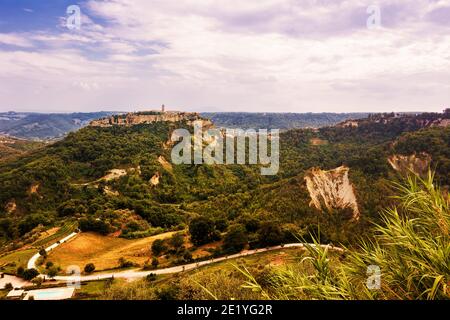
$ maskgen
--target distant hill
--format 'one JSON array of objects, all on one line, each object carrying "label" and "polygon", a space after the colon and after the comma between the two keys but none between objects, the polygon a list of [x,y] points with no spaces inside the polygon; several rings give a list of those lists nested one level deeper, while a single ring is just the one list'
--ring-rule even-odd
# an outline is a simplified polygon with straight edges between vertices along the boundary
[{"label": "distant hill", "polygon": [[[249,242],[263,246],[267,244],[256,233],[269,222],[283,229],[278,232],[286,235],[286,241],[294,241],[287,237],[302,231],[307,235],[320,225],[321,241],[351,243],[354,237],[366,234],[369,221],[377,221],[381,209],[391,204],[389,182],[400,178],[401,174],[395,168],[413,168],[420,164],[422,154],[427,154],[428,164],[436,170],[436,180],[443,186],[450,186],[450,138],[450,126],[443,126],[446,114],[429,114],[414,116],[381,116],[357,121],[356,125],[325,127],[317,130],[305,129],[287,130],[280,135],[280,170],[276,176],[261,176],[259,165],[178,165],[171,163],[170,136],[175,128],[193,129],[184,122],[164,121],[126,126],[115,125],[108,127],[88,126],[69,134],[63,139],[10,161],[0,162],[0,243],[19,241],[40,224],[49,227],[72,218],[86,222],[84,229],[104,233],[124,232],[123,226],[132,221],[124,213],[147,223],[143,228],[132,226],[128,230],[133,236],[152,233],[157,227],[168,231],[185,227],[193,217],[203,216],[213,220],[219,230],[225,225],[241,224],[249,226]],[[321,181],[333,188],[326,178],[345,170],[342,180],[348,178],[354,188],[360,215],[359,223],[347,223],[353,214],[345,208],[320,209],[310,206],[311,195],[304,178],[311,173],[321,173]]]},{"label": "distant hill", "polygon": [[5,113],[0,113],[0,134],[26,139],[45,140],[59,138],[64,136],[69,132],[77,130],[87,125],[92,120],[108,116],[113,112],[74,113],[66,114],[53,113],[55,114],[33,113],[3,112]]},{"label": "distant hill", "polygon": [[26,140],[9,137],[0,135],[0,161],[4,161],[5,159],[9,160],[17,156],[19,156],[45,145],[45,143],[41,142]]},{"label": "distant hill", "polygon": [[[87,125],[93,120],[105,118],[118,113],[110,112],[76,113],[65,114],[63,113],[33,113],[11,112],[0,113],[0,134],[24,139],[37,140],[50,140],[60,138]],[[218,127],[237,128],[247,129],[252,128],[257,129],[262,128],[287,130],[291,129],[312,128],[318,128],[335,125],[348,120],[354,120],[367,117],[368,113],[237,113],[230,112],[226,113],[200,113],[201,117],[209,119]]]},{"label": "distant hill", "polygon": [[251,128],[256,129],[279,129],[283,130],[309,128],[319,128],[327,126],[332,126],[344,121],[351,119],[358,119],[365,118],[370,114],[366,113],[265,113],[226,112],[222,113],[201,113],[202,116],[211,120],[217,127],[238,128],[247,129]]}]

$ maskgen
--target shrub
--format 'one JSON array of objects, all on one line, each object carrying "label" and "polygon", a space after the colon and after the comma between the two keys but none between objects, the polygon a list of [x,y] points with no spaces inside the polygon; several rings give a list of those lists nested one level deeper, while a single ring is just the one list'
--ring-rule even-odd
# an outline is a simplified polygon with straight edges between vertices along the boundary
[{"label": "shrub", "polygon": [[17,276],[22,277],[23,274],[25,269],[21,266],[20,265],[17,269],[16,274]]},{"label": "shrub", "polygon": [[58,274],[59,270],[59,268],[54,266],[53,266],[49,268],[47,272],[48,277],[53,278]]},{"label": "shrub", "polygon": [[84,270],[87,273],[91,273],[95,271],[95,269],[96,269],[94,264],[93,263],[89,263],[85,265]]},{"label": "shrub", "polygon": [[37,276],[39,275],[39,273],[36,269],[32,268],[31,269],[27,269],[22,272],[21,277],[25,280],[29,281],[33,279]]},{"label": "shrub", "polygon": [[36,278],[32,279],[32,283],[39,287],[42,285],[43,279],[39,277],[34,277]]},{"label": "shrub", "polygon": [[119,263],[119,267],[122,268],[126,268],[133,267],[134,265],[134,263],[128,260],[127,260],[123,257],[121,257],[118,262]]},{"label": "shrub", "polygon": [[40,256],[45,257],[47,257],[47,251],[43,248],[42,247],[39,251]]},{"label": "shrub", "polygon": [[156,293],[157,299],[162,300],[176,300],[179,292],[179,287],[174,285],[167,285],[157,290]]},{"label": "shrub", "polygon": [[145,279],[147,280],[145,281],[151,282],[155,281],[157,279],[157,275],[153,273],[149,273],[151,274],[147,275]]},{"label": "shrub", "polygon": [[158,259],[155,257],[153,257],[152,262],[152,264],[151,262],[153,268],[156,269],[158,267],[159,263]]},{"label": "shrub", "polygon": [[79,227],[81,231],[85,232],[90,231],[99,233],[103,235],[107,235],[111,230],[111,226],[107,223],[101,220],[92,218],[83,218],[79,220]]},{"label": "shrub", "polygon": [[13,289],[13,285],[10,283],[6,283],[4,287],[6,291],[7,289],[8,291]]},{"label": "shrub", "polygon": [[245,247],[248,241],[245,227],[242,225],[235,225],[231,226],[229,230],[224,237],[223,250],[226,253],[236,253],[242,251]]},{"label": "shrub", "polygon": [[184,245],[184,237],[183,233],[179,232],[177,233],[175,233],[169,240],[170,245],[175,248],[177,249]]},{"label": "shrub", "polygon": [[199,217],[192,220],[189,225],[189,230],[193,244],[197,246],[212,242],[216,238],[214,222],[207,218],[203,217]]},{"label": "shrub", "polygon": [[261,223],[260,228],[258,231],[258,244],[260,247],[273,246],[278,245],[282,243],[284,239],[284,236],[282,231],[279,225],[275,222],[270,221],[266,221],[266,222]]},{"label": "shrub", "polygon": [[166,250],[167,248],[165,245],[163,240],[161,239],[156,239],[152,244],[151,249],[152,253],[156,256],[158,256]]}]

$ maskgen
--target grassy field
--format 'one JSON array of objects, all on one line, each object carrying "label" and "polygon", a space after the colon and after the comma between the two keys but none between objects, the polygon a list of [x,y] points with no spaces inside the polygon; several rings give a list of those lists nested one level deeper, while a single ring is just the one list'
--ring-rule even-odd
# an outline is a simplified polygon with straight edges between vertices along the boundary
[{"label": "grassy field", "polygon": [[77,228],[77,221],[68,222],[61,227],[55,227],[45,231],[41,234],[38,240],[31,244],[28,244],[21,248],[15,251],[5,254],[0,257],[0,270],[9,273],[15,273],[19,266],[26,268],[28,260],[42,247],[45,247],[52,244],[58,240],[63,238],[72,232]]},{"label": "grassy field", "polygon": [[0,300],[5,299],[7,294],[8,294],[9,291],[7,290],[0,290]]},{"label": "grassy field", "polygon": [[263,252],[252,255],[211,264],[189,272],[192,275],[201,272],[214,272],[219,270],[226,271],[236,271],[235,265],[244,265],[248,267],[263,268],[281,266],[300,261],[303,258],[308,255],[307,251],[303,248],[285,248],[275,251]]},{"label": "grassy field", "polygon": [[154,240],[168,238],[172,236],[174,232],[165,233],[150,237],[130,240],[108,236],[103,236],[93,233],[81,233],[71,240],[61,245],[49,254],[47,261],[52,261],[54,264],[59,266],[64,270],[71,265],[78,265],[82,270],[87,263],[94,263],[97,271],[110,269],[118,267],[118,260],[123,257],[128,260],[141,265],[148,261],[151,255],[150,248]]},{"label": "grassy field", "polygon": [[22,250],[11,253],[4,256],[0,257],[0,270],[1,270],[7,273],[15,273],[15,272],[19,266],[26,268],[28,260],[36,253],[36,249],[28,249],[26,250]]},{"label": "grassy field", "polygon": [[[73,299],[78,300],[89,300],[94,299],[102,295],[108,287],[110,280],[103,280],[99,281],[94,281],[82,283],[80,288],[76,290]],[[121,285],[120,284],[122,280],[118,279],[114,281],[116,281],[117,285]]]},{"label": "grassy field", "polygon": [[[190,271],[182,273],[163,275],[158,275],[156,281],[150,282],[144,279],[140,279],[133,282],[119,282],[117,278],[98,299],[116,299],[120,300],[139,299],[166,299],[168,294],[172,299],[194,300],[203,299],[213,299],[213,295],[216,299],[261,299],[261,295],[250,290],[241,288],[247,279],[235,266],[246,268],[256,274],[262,275],[266,271],[277,267],[298,265],[302,272],[309,275],[312,271],[312,267],[308,265],[300,265],[300,261],[309,255],[307,251],[301,248],[287,248],[276,251],[264,252],[253,255],[220,262],[209,265]],[[338,255],[330,252],[330,258],[333,264],[337,263]]]},{"label": "grassy field", "polygon": [[76,221],[69,221],[59,228],[54,228],[50,229],[42,234],[40,239],[39,239],[32,244],[32,246],[37,248],[40,247],[44,247],[48,246],[52,244],[58,240],[63,238],[76,230],[77,226],[78,225]]}]

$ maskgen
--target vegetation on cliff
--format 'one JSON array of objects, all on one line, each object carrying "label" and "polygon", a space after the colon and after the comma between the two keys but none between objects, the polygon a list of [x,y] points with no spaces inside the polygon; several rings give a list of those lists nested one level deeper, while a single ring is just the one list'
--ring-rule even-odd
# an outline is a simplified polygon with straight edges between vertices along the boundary
[{"label": "vegetation on cliff", "polygon": [[[21,158],[0,165],[0,241],[7,243],[22,241],[40,225],[49,227],[72,218],[78,219],[83,230],[118,234],[131,238],[154,234],[155,230],[166,231],[184,229],[196,218],[205,217],[213,236],[207,240],[228,239],[225,251],[242,246],[242,239],[236,239],[243,227],[247,231],[244,246],[257,247],[294,241],[293,234],[301,234],[307,238],[320,232],[322,242],[353,245],[357,237],[370,234],[368,227],[372,221],[379,222],[381,209],[397,201],[388,197],[394,193],[387,181],[399,179],[400,175],[391,168],[387,160],[390,155],[426,152],[432,157],[431,167],[436,168],[436,179],[445,186],[449,184],[450,146],[450,128],[426,128],[419,130],[407,124],[396,121],[391,123],[365,122],[357,127],[331,127],[318,130],[302,129],[287,131],[281,135],[280,170],[277,176],[261,176],[257,166],[226,165],[167,165],[171,155],[167,143],[173,128],[188,127],[186,123],[173,123],[161,122],[133,126],[87,127],[69,135],[64,139]],[[310,168],[317,167],[323,170],[330,170],[343,165],[350,167],[349,179],[354,187],[360,218],[358,222],[352,221],[352,208],[320,210],[310,206],[311,198],[303,178]],[[152,184],[151,180],[157,172],[159,177],[159,185]],[[122,174],[110,176],[111,171]]]}]

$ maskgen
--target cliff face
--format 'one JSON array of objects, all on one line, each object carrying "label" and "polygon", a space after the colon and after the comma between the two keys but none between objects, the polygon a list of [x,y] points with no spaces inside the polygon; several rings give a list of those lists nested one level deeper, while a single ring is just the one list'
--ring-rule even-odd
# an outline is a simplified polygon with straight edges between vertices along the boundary
[{"label": "cliff face", "polygon": [[418,154],[415,154],[407,156],[405,155],[393,155],[388,158],[389,163],[393,169],[403,174],[407,174],[411,172],[423,176],[427,173],[432,160],[430,155],[426,153],[422,153]]},{"label": "cliff face", "polygon": [[194,121],[198,121],[199,120],[204,122],[204,125],[211,125],[211,122],[200,117],[199,113],[189,112],[178,112],[173,111],[169,112],[146,112],[130,113],[123,115],[116,115],[92,121],[89,126],[105,127],[109,127],[115,125],[129,126],[141,124],[145,124],[157,122],[172,122],[187,121],[188,125],[192,125]]},{"label": "cliff face", "polygon": [[311,197],[310,206],[313,206],[320,210],[327,209],[341,209],[350,208],[353,212],[353,219],[358,221],[360,214],[353,186],[350,182],[348,177],[349,167],[342,166],[335,169],[327,171],[316,168],[312,168],[306,173],[305,178],[307,188]]}]

